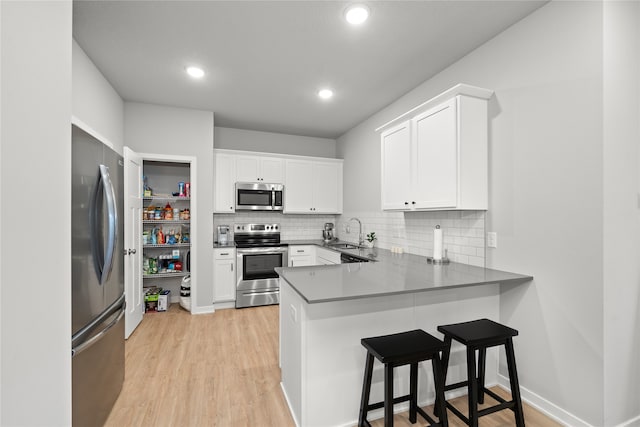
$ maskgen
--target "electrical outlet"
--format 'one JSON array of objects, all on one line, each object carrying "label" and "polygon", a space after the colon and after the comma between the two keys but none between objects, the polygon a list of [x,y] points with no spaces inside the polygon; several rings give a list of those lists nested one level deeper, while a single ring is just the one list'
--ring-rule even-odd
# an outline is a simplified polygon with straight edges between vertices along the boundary
[{"label": "electrical outlet", "polygon": [[487,247],[492,248],[497,248],[497,232],[487,232]]}]

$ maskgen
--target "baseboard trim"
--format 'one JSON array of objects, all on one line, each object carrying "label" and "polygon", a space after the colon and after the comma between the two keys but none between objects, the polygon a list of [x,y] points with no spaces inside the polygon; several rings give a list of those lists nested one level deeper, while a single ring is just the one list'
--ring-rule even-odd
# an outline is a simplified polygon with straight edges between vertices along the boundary
[{"label": "baseboard trim", "polygon": [[214,313],[215,309],[214,305],[209,305],[211,306],[192,307],[191,315],[192,314],[196,315],[203,314],[207,314]]},{"label": "baseboard trim", "polygon": [[640,426],[640,415],[639,415],[635,417],[622,423],[617,425],[616,427],[635,427]]},{"label": "baseboard trim", "polygon": [[235,301],[229,301],[225,302],[218,302],[214,303],[215,308],[218,309],[224,309],[235,308]]},{"label": "baseboard trim", "polygon": [[[568,427],[595,427],[585,421],[556,405],[548,400],[520,385],[520,391],[522,400],[554,420]],[[509,378],[498,373],[498,385],[502,388],[509,392],[510,391]]]},{"label": "baseboard trim", "polygon": [[294,412],[290,401],[283,384],[284,383],[280,382],[280,387],[286,402],[289,409],[290,415],[291,415],[296,427],[300,427],[300,424],[296,417]]}]

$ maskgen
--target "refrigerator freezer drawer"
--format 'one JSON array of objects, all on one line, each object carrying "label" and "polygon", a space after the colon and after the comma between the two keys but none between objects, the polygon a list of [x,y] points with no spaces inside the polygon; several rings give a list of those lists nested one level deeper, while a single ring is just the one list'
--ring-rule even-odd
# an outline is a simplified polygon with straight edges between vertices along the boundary
[{"label": "refrigerator freezer drawer", "polygon": [[[72,359],[72,426],[103,426],[121,390],[124,379],[124,318],[119,311],[104,323],[103,334],[96,334],[96,341],[80,350],[76,351]],[[107,330],[107,325],[117,319],[116,323]]]}]

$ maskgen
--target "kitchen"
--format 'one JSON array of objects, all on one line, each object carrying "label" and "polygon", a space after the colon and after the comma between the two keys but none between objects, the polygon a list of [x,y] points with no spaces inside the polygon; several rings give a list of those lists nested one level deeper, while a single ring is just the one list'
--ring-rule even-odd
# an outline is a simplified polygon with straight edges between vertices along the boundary
[{"label": "kitchen", "polygon": [[[388,218],[390,233],[410,233],[402,218],[420,228],[421,218],[380,213],[379,151],[376,127],[460,82],[495,90],[494,103],[490,105],[490,201],[485,230],[499,233],[498,248],[486,250],[486,267],[532,274],[534,281],[500,296],[500,319],[520,330],[517,352],[522,387],[532,392],[524,398],[546,408],[569,425],[634,425],[640,412],[637,401],[639,378],[638,299],[637,151],[638,95],[638,12],[636,3],[594,2],[551,2],[462,58],[327,145],[344,161],[344,218]],[[72,2],[31,3],[23,8],[3,1],[0,11],[2,22],[2,228],[0,238],[2,245],[2,425],[70,424],[69,254],[69,241],[42,238],[42,206],[60,206],[46,211],[46,228],[59,235],[70,235],[70,196],[60,191],[42,191],[42,170],[48,170],[47,187],[69,188],[69,117],[74,114],[115,144],[136,139],[139,152],[194,156],[212,165],[211,147],[257,151],[247,142],[224,146],[224,129],[214,126],[214,112],[123,101],[77,45],[71,45]],[[201,266],[212,259],[214,224],[203,220],[200,232],[211,241],[204,242],[198,255]],[[212,168],[198,168],[201,193],[212,194]],[[32,245],[37,241],[42,251],[61,255],[38,259],[39,269],[33,269]],[[34,313],[48,313],[52,321],[32,327]],[[203,199],[199,206],[207,218],[213,210],[213,201]],[[305,155],[295,143],[289,143],[289,154]],[[36,342],[23,339],[31,333],[44,337]],[[295,138],[308,147],[308,138]],[[33,412],[34,402],[43,410]]]}]

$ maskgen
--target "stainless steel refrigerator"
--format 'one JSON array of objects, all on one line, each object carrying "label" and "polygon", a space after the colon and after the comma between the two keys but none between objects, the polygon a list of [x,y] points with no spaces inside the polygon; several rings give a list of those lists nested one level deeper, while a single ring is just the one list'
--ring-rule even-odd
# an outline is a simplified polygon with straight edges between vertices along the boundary
[{"label": "stainless steel refrigerator", "polygon": [[72,421],[74,426],[103,426],[121,390],[124,378],[124,297],[123,186],[123,161],[121,156],[78,127],[72,125],[72,392]]}]

